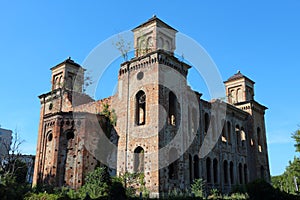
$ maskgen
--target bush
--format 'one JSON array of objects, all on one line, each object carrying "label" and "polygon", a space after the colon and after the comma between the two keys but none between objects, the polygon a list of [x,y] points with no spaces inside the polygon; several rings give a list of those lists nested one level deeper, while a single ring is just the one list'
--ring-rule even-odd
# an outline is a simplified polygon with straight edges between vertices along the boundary
[{"label": "bush", "polygon": [[193,182],[192,186],[191,184],[191,192],[196,196],[194,197],[198,197],[203,198],[204,196],[204,181],[201,179],[196,179]]}]

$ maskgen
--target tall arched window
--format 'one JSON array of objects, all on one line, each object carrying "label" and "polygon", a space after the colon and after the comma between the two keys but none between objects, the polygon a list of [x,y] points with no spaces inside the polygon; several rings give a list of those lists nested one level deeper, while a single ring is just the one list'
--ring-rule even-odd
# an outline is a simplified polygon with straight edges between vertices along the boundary
[{"label": "tall arched window", "polygon": [[228,143],[227,142],[226,128],[226,122],[225,124],[224,120],[222,120],[222,124],[221,125],[223,126],[222,131],[222,142]]},{"label": "tall arched window", "polygon": [[136,124],[139,125],[144,125],[146,121],[146,96],[144,92],[143,91],[139,91],[136,95]]},{"label": "tall arched window", "polygon": [[232,186],[234,183],[234,174],[233,163],[231,160],[230,165],[230,180]]},{"label": "tall arched window", "polygon": [[218,182],[218,163],[217,159],[214,159],[213,162],[213,169],[214,179],[214,183],[217,184]]},{"label": "tall arched window", "polygon": [[177,118],[177,108],[176,110],[177,99],[176,95],[172,92],[169,92],[169,121],[170,125],[175,126],[176,126],[177,120],[176,122]]},{"label": "tall arched window", "polygon": [[199,179],[200,178],[199,175],[199,159],[198,155],[195,155],[194,158],[194,177],[195,179]]},{"label": "tall arched window", "polygon": [[137,147],[134,151],[134,172],[143,173],[144,171],[144,150],[141,146]]},{"label": "tall arched window", "polygon": [[194,182],[193,181],[193,173],[192,175],[193,169],[192,171],[193,163],[192,156],[193,155],[189,154],[189,169],[190,183]]},{"label": "tall arched window", "polygon": [[216,124],[215,117],[213,116],[211,116],[211,122],[212,136],[213,141],[217,141],[218,139],[219,134],[217,133],[216,128]]},{"label": "tall arched window", "polygon": [[227,184],[228,184],[228,162],[225,160],[223,164],[223,169],[224,179],[224,183]]},{"label": "tall arched window", "polygon": [[235,131],[236,133],[236,143],[237,147],[240,146],[240,129],[239,125],[236,125]]},{"label": "tall arched window", "polygon": [[262,152],[262,148],[261,135],[261,130],[258,126],[257,131],[257,136],[258,150],[260,152]]},{"label": "tall arched window", "polygon": [[239,183],[242,184],[243,184],[243,172],[242,165],[243,164],[239,163]]},{"label": "tall arched window", "polygon": [[228,139],[228,143],[231,143],[231,124],[228,120],[227,123],[227,131]]},{"label": "tall arched window", "polygon": [[246,144],[246,134],[244,129],[242,126],[240,134],[241,139],[241,143],[244,148]]},{"label": "tall arched window", "polygon": [[243,96],[242,91],[243,90],[239,89],[237,91],[237,102],[242,102],[243,100]]},{"label": "tall arched window", "polygon": [[207,113],[205,113],[204,118],[204,122],[205,122],[204,126],[205,132],[206,134],[208,132],[209,124],[210,123],[209,114]]},{"label": "tall arched window", "polygon": [[169,152],[169,163],[171,163],[168,168],[169,168],[169,178],[175,180],[173,179],[177,179],[178,175],[178,153],[176,149],[175,148],[171,148]]},{"label": "tall arched window", "polygon": [[244,164],[244,178],[246,185],[248,182],[248,171],[247,166],[248,165]]},{"label": "tall arched window", "polygon": [[208,157],[207,156],[206,163],[206,169],[207,175],[206,173],[207,177],[206,176],[207,179],[207,183],[211,183],[211,159]]},{"label": "tall arched window", "polygon": [[261,166],[260,169],[260,175],[263,180],[265,177],[265,170],[263,166]]}]

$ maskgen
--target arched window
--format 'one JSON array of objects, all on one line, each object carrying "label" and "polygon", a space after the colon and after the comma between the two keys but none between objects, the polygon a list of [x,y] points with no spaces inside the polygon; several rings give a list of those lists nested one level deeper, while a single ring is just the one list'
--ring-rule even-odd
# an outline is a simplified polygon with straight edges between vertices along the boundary
[{"label": "arched window", "polygon": [[199,179],[200,178],[199,175],[199,159],[198,155],[195,155],[194,158],[194,177],[195,179]]},{"label": "arched window", "polygon": [[243,184],[243,172],[242,165],[243,164],[239,163],[239,183],[242,184]]},{"label": "arched window", "polygon": [[260,152],[262,152],[262,148],[261,135],[261,130],[258,126],[257,131],[257,136],[258,150]]},{"label": "arched window", "polygon": [[237,147],[240,146],[240,129],[239,125],[236,125],[235,131],[236,133],[236,143]]},{"label": "arched window", "polygon": [[213,162],[214,176],[214,182],[215,184],[218,183],[218,174],[219,176],[218,171],[218,160],[215,158]]},{"label": "arched window", "polygon": [[237,92],[237,102],[242,102],[243,100],[243,94],[241,89],[238,89]]},{"label": "arched window", "polygon": [[146,45],[147,52],[150,52],[152,50],[153,46],[153,38],[150,36],[147,40],[147,47]]},{"label": "arched window", "polygon": [[169,121],[170,125],[175,126],[176,126],[177,120],[176,122],[177,118],[177,108],[176,110],[177,99],[176,95],[172,92],[169,92]]},{"label": "arched window", "polygon": [[244,176],[245,184],[249,183],[248,182],[248,171],[247,166],[248,165],[244,164]]},{"label": "arched window", "polygon": [[67,140],[74,139],[74,132],[72,131],[68,131],[66,135]]},{"label": "arched window", "polygon": [[242,146],[245,147],[246,141],[246,134],[244,129],[242,126],[240,134]]},{"label": "arched window", "polygon": [[170,44],[168,40],[167,39],[164,46],[164,50],[169,51],[170,51]]},{"label": "arched window", "polygon": [[227,142],[226,128],[226,122],[225,124],[224,120],[222,120],[222,124],[221,125],[223,126],[222,131],[222,142],[228,143]]},{"label": "arched window", "polygon": [[168,168],[169,168],[169,178],[175,180],[173,179],[177,179],[178,175],[178,154],[176,149],[175,148],[171,148],[169,152],[169,163],[171,163]]},{"label": "arched window", "polygon": [[204,116],[205,126],[204,124],[205,133],[209,132],[208,131],[210,121],[209,116],[208,112],[207,114],[206,112]]},{"label": "arched window", "polygon": [[215,117],[213,116],[211,116],[211,122],[212,136],[213,141],[217,141],[218,140],[217,136],[219,136],[219,135],[216,130],[216,126],[215,128],[216,124]]},{"label": "arched window", "polygon": [[190,182],[191,184],[193,181],[193,173],[192,175],[193,169],[192,171],[193,163],[192,156],[193,155],[189,154],[189,168]]},{"label": "arched window", "polygon": [[217,159],[214,159],[213,162],[213,167],[214,181],[215,184],[218,183],[218,163]]},{"label": "arched window", "polygon": [[136,95],[136,124],[139,125],[144,125],[146,121],[146,96],[144,92],[143,91],[139,91]]},{"label": "arched window", "polygon": [[228,120],[227,123],[227,130],[228,140],[227,138],[229,144],[230,142],[231,144],[231,124]]},{"label": "arched window", "polygon": [[206,169],[207,175],[206,173],[207,177],[207,183],[211,183],[211,159],[208,157],[207,156],[206,163]]},{"label": "arched window", "polygon": [[260,175],[263,180],[265,177],[265,170],[263,166],[261,166],[260,169]]},{"label": "arched window", "polygon": [[225,160],[223,164],[223,169],[224,179],[224,183],[227,184],[228,184],[228,162]]},{"label": "arched window", "polygon": [[47,134],[47,138],[48,142],[51,142],[53,138],[52,130],[51,132],[50,130]]},{"label": "arched window", "polygon": [[234,174],[233,163],[231,160],[230,165],[230,180],[232,186],[234,183]]},{"label": "arched window", "polygon": [[144,171],[144,150],[141,146],[137,147],[134,151],[134,172],[141,173],[145,172]]}]

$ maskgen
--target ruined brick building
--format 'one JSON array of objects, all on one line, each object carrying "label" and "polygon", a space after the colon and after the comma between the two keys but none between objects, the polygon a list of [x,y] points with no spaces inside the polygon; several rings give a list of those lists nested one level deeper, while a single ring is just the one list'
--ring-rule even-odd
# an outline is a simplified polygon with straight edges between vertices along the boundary
[{"label": "ruined brick building", "polygon": [[[267,146],[265,120],[264,115],[267,108],[254,100],[254,82],[239,72],[234,75],[224,82],[228,102],[224,103],[219,100],[206,101],[201,98],[201,94],[192,90],[187,83],[186,77],[191,66],[174,57],[176,30],[157,18],[153,17],[133,30],[134,38],[135,57],[121,64],[118,76],[118,88],[115,95],[101,100],[93,100],[82,92],[84,77],[84,69],[70,58],[51,68],[52,72],[52,90],[39,96],[41,105],[38,139],[33,184],[42,183],[48,183],[58,186],[66,185],[76,189],[83,184],[85,174],[94,169],[98,162],[108,163],[115,168],[115,174],[121,174],[125,172],[144,172],[146,186],[153,197],[174,189],[187,189],[195,178],[203,178],[206,182],[207,189],[216,188],[223,192],[228,192],[235,186],[260,178],[270,180]],[[102,115],[105,105],[109,105],[109,109],[113,109],[117,117],[116,123],[111,126],[108,119]],[[103,137],[97,137],[98,127],[107,134],[112,145],[106,149]],[[98,156],[104,152],[110,152],[105,156]],[[224,117],[220,116],[219,112],[224,112]]]}]

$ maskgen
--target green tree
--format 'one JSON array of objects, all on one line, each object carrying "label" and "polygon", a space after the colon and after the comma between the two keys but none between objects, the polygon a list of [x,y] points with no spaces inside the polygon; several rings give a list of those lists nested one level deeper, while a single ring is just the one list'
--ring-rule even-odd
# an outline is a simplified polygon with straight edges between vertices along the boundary
[{"label": "green tree", "polygon": [[300,129],[299,129],[292,134],[292,138],[294,139],[296,143],[295,142],[296,152],[300,152]]},{"label": "green tree", "polygon": [[85,183],[80,189],[80,193],[84,195],[84,194],[88,194],[91,198],[96,198],[108,196],[109,194],[110,189],[111,181],[109,174],[106,167],[97,167],[95,170],[89,173],[88,174],[85,179]]}]

